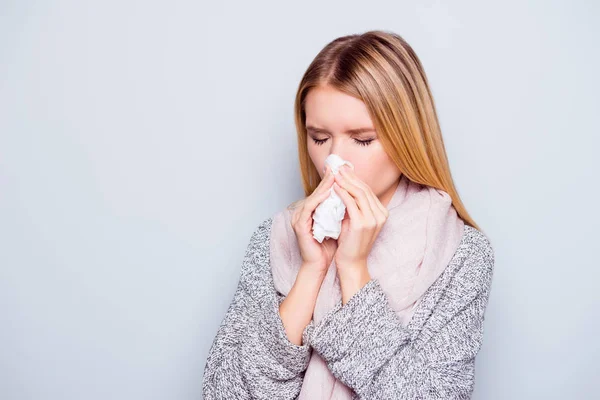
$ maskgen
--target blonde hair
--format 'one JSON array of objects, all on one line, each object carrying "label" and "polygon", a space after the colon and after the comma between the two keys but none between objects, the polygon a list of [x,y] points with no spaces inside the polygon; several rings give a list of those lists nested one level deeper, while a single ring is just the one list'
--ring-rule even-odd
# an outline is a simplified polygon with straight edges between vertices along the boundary
[{"label": "blonde hair", "polygon": [[[403,175],[413,182],[443,190],[451,196],[454,208],[467,225],[480,229],[468,213],[459,196],[452,178],[434,103],[426,75],[419,59],[408,43],[397,33],[379,30],[373,30],[360,34],[353,34],[337,38],[325,46],[312,61],[300,82],[295,100],[294,109],[301,176],[305,196],[309,196],[320,182],[320,177],[308,154],[304,102],[311,88],[327,85],[363,101],[367,108],[383,147]],[[297,206],[301,201],[290,204],[290,208]]]}]

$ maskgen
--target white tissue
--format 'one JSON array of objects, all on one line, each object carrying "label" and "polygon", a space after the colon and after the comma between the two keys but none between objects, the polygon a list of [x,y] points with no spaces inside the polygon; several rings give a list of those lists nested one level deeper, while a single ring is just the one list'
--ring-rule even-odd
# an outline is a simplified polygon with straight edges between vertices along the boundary
[{"label": "white tissue", "polygon": [[[313,214],[313,236],[320,244],[326,238],[338,239],[341,232],[342,221],[344,217],[346,209],[345,205],[342,200],[337,194],[332,186],[330,189],[330,196],[318,205]],[[353,163],[344,160],[336,154],[330,154],[325,161],[325,167],[329,165],[334,175],[338,173],[339,168],[344,165],[348,165],[354,170]]]}]

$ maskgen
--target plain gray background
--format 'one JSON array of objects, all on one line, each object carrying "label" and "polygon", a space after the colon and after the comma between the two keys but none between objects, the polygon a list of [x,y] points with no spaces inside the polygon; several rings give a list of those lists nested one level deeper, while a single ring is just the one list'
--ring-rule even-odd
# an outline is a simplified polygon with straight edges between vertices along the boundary
[{"label": "plain gray background", "polygon": [[298,82],[311,60],[326,43],[341,35],[375,29],[397,31],[412,45],[423,63],[434,93],[455,182],[468,210],[492,240],[496,257],[495,274],[486,317],[484,343],[478,357],[474,399],[589,399],[598,397],[599,317],[598,274],[598,163],[599,57],[598,2],[586,1],[512,1],[496,2],[370,1],[302,2],[92,1],[2,1],[0,12],[0,398],[8,400],[200,399],[203,367],[210,346],[234,292],[242,259],[251,233],[259,223],[301,195],[292,107]]}]

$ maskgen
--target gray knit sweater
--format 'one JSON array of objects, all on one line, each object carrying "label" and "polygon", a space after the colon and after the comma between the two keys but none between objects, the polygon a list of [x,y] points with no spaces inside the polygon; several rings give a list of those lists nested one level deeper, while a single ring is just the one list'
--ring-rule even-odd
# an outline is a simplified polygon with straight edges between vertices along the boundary
[{"label": "gray knit sweater", "polygon": [[353,399],[469,399],[474,388],[475,359],[482,343],[484,315],[490,292],[494,261],[494,253],[489,240],[481,231],[467,225],[459,247],[446,269],[424,294],[407,326],[402,326],[376,279],[372,279],[342,306],[341,299],[332,311],[316,325],[311,321],[302,334],[302,347],[288,341],[278,308],[285,297],[274,288],[269,262],[270,231],[273,216],[261,222],[252,235],[242,263],[239,281],[234,297],[219,327],[209,352],[204,369],[202,385],[204,400],[225,399],[297,399],[312,351],[317,351],[327,363],[331,373],[353,390]]}]

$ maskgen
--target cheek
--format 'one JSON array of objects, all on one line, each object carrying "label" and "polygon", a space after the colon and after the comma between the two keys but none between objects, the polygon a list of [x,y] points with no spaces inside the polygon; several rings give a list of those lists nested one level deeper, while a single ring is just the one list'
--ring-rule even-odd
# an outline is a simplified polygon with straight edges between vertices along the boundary
[{"label": "cheek", "polygon": [[377,191],[384,185],[388,175],[390,175],[390,169],[389,160],[385,154],[380,157],[380,156],[356,158],[356,163],[353,162],[355,169],[355,173],[358,178],[368,185],[369,185],[372,190]]},{"label": "cheek", "polygon": [[320,155],[317,151],[312,151],[309,146],[308,152],[309,156],[319,175],[322,178],[324,174],[323,170],[325,166],[325,157]]},{"label": "cheek", "polygon": [[366,162],[361,160],[357,163],[353,162],[355,169],[355,176],[362,181],[372,187],[372,184],[376,181],[377,169],[377,165]]}]

